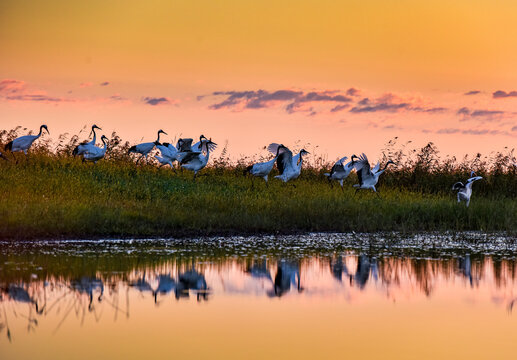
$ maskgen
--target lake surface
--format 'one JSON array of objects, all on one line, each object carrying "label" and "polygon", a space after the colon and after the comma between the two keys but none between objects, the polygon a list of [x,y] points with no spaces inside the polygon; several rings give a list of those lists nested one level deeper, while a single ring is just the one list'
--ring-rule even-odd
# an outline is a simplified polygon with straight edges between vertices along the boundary
[{"label": "lake surface", "polygon": [[427,234],[405,238],[390,235],[326,234],[310,234],[301,236],[277,236],[166,240],[50,241],[16,243],[0,242],[0,359],[192,358],[344,358],[348,357],[413,359],[424,358],[517,359],[517,267],[515,239],[479,234],[465,234],[460,237]]}]

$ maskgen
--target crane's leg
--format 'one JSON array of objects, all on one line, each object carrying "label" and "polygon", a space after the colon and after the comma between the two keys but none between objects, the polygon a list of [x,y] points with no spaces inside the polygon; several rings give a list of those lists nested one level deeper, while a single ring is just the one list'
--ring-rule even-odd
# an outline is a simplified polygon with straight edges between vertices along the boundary
[{"label": "crane's leg", "polygon": [[339,181],[341,188],[341,189],[344,194],[343,181],[343,180],[341,180]]},{"label": "crane's leg", "polygon": [[330,176],[326,179],[328,179],[329,184],[331,188],[333,188],[333,184],[331,179]]},{"label": "crane's leg", "polygon": [[468,198],[466,204],[467,208],[468,206],[469,208],[470,198]]},{"label": "crane's leg", "polygon": [[460,203],[460,194],[458,191],[457,198],[457,202]]},{"label": "crane's leg", "polygon": [[265,176],[264,177],[265,182],[267,189],[269,187],[268,182],[268,175],[267,175]]},{"label": "crane's leg", "polygon": [[136,165],[137,163],[137,166],[140,161],[144,156],[143,153],[137,160]]}]

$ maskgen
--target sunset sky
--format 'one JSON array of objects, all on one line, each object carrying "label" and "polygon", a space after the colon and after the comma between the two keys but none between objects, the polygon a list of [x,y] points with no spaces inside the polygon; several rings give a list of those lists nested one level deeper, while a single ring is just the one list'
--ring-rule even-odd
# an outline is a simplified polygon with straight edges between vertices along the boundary
[{"label": "sunset sky", "polygon": [[362,152],[376,158],[387,141],[397,135],[402,142],[412,140],[416,147],[434,140],[443,154],[487,153],[515,147],[517,139],[517,2],[497,0],[397,1],[382,0],[334,1],[250,1],[195,1],[4,1],[0,3],[0,121],[3,129],[20,125],[33,129],[46,122],[54,138],[65,132],[76,134],[86,125],[97,124],[108,134],[114,130],[129,141],[154,140],[158,129],[168,132],[168,141],[178,136],[197,137],[202,133],[222,145],[227,139],[232,156],[257,154],[263,146],[275,141],[292,147],[298,139],[302,145],[319,146],[316,151],[331,158]]}]

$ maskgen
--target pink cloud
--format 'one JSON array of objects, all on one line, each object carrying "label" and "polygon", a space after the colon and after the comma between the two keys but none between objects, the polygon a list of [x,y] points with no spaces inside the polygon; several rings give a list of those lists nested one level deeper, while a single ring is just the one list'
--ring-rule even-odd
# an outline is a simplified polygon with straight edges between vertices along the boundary
[{"label": "pink cloud", "polygon": [[85,83],[81,83],[79,86],[80,88],[84,88],[93,86],[93,83],[89,82],[83,82]]},{"label": "pink cloud", "polygon": [[0,96],[4,94],[13,93],[23,90],[26,86],[25,82],[23,81],[12,79],[5,79],[0,81]]},{"label": "pink cloud", "polygon": [[5,79],[0,81],[0,98],[4,99],[8,101],[29,101],[38,102],[53,103],[69,101],[74,101],[74,99],[61,97],[57,96],[49,96],[45,91],[39,90],[29,89],[28,85],[24,81],[11,79]]}]

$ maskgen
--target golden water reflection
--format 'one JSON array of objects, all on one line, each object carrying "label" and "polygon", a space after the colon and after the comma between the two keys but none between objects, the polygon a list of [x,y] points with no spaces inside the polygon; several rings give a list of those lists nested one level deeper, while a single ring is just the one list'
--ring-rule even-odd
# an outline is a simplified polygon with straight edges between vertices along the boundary
[{"label": "golden water reflection", "polygon": [[[466,255],[436,259],[380,256],[346,251],[328,256],[308,256],[288,259],[269,256],[212,258],[163,256],[126,262],[122,256],[107,260],[93,259],[14,256],[5,256],[0,279],[0,348],[4,358],[77,358],[110,357],[187,356],[198,358],[324,357],[362,354],[412,359],[417,349],[421,358],[450,357],[457,352],[461,358],[511,357],[517,338],[517,318],[511,314],[517,295],[515,260],[479,255]],[[86,346],[88,351],[76,351]]]}]

